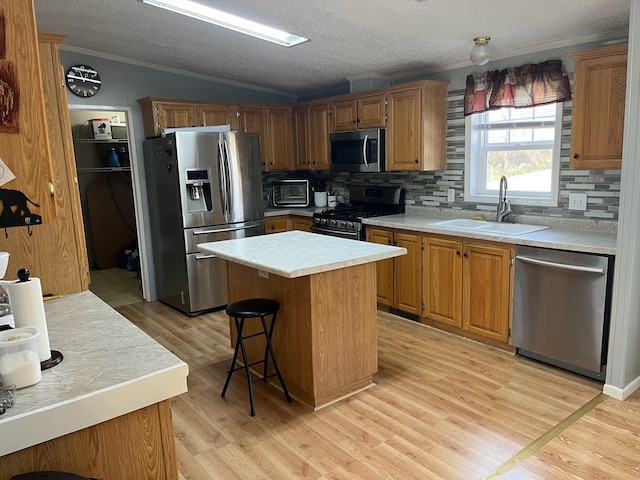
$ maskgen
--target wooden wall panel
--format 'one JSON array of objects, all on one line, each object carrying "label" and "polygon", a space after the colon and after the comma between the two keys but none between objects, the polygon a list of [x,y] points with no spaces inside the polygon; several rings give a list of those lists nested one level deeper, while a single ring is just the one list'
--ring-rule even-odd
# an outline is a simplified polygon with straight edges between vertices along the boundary
[{"label": "wooden wall panel", "polygon": [[60,35],[39,34],[39,45],[47,123],[52,157],[53,176],[56,193],[55,199],[58,215],[52,222],[34,227],[32,236],[28,235],[26,228],[12,228],[7,230],[8,238],[0,239],[0,249],[8,251],[10,255],[9,265],[5,279],[15,279],[17,270],[24,267],[29,268],[33,276],[41,279],[43,292],[58,295],[73,293],[86,290],[90,283],[88,262],[77,177],[67,99],[62,70],[59,58],[58,45],[65,37]]}]

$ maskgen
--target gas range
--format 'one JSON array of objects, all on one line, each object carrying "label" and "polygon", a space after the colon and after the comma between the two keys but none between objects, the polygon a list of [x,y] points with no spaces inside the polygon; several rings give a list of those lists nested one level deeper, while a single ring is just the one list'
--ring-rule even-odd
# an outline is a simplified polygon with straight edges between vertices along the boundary
[{"label": "gas range", "polygon": [[313,214],[312,232],[317,233],[359,240],[365,240],[365,233],[362,219],[385,215],[404,213],[404,195],[401,187],[387,187],[353,186],[350,191],[350,205],[340,206]]}]

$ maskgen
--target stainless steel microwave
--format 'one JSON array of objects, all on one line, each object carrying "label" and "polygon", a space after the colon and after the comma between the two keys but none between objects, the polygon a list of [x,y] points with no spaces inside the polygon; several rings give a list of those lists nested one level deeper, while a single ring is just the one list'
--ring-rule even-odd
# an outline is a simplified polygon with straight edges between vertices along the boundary
[{"label": "stainless steel microwave", "polygon": [[384,171],[385,165],[385,129],[365,129],[359,130],[332,133],[330,137],[331,154],[331,172],[380,172]]},{"label": "stainless steel microwave", "polygon": [[272,185],[272,202],[275,207],[308,207],[310,203],[310,195],[309,180],[303,180],[292,179],[288,180],[274,181]]}]

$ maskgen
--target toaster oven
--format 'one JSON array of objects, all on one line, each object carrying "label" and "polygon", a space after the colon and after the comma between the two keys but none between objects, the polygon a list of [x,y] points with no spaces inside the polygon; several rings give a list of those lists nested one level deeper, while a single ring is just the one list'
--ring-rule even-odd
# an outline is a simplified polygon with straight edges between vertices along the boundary
[{"label": "toaster oven", "polygon": [[308,207],[310,203],[310,193],[309,180],[295,180],[291,179],[287,180],[274,181],[272,187],[272,201],[274,207]]}]

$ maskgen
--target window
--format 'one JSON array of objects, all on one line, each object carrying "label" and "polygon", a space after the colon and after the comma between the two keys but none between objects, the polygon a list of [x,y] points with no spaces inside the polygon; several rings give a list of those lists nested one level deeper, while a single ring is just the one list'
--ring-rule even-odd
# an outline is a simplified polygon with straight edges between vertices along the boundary
[{"label": "window", "polygon": [[465,201],[481,203],[497,203],[500,179],[503,174],[508,178],[507,198],[514,204],[531,205],[557,206],[558,198],[562,117],[562,102],[528,108],[504,108],[466,116],[465,194]]}]

